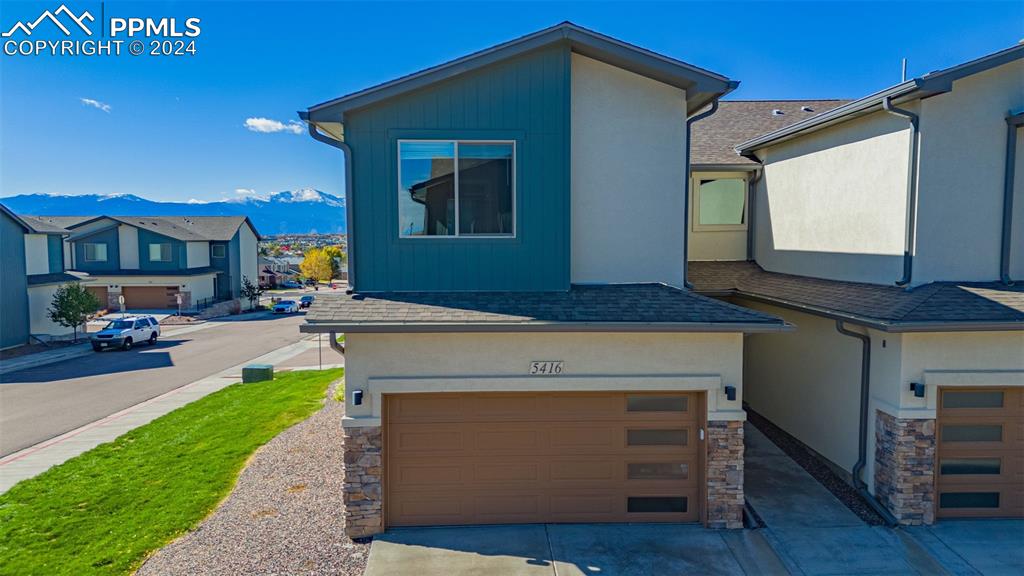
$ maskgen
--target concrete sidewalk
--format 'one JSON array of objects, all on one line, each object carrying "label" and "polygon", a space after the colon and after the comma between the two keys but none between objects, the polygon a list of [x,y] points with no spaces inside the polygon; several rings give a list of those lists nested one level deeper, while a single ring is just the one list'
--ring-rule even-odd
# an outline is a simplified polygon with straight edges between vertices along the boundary
[{"label": "concrete sidewalk", "polygon": [[304,353],[316,346],[316,341],[303,340],[221,371],[213,375],[177,388],[69,432],[0,458],[0,493],[5,492],[18,482],[38,475],[53,466],[58,465],[103,443],[110,442],[125,433],[204,396],[240,381],[242,367],[252,363],[279,364]]},{"label": "concrete sidewalk", "polygon": [[824,487],[752,425],[748,422],[745,427],[745,491],[747,500],[766,524],[762,532],[792,574],[821,575],[855,574],[864,575],[949,574],[918,543],[901,530],[867,525]]}]

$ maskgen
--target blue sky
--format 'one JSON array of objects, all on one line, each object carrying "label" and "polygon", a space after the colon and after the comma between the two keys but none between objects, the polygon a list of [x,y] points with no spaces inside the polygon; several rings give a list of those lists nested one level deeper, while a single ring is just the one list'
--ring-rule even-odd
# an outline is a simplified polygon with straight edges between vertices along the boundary
[{"label": "blue sky", "polygon": [[[343,180],[340,152],[289,131],[259,132],[246,128],[248,118],[266,118],[286,124],[297,118],[294,111],[567,20],[723,74],[743,82],[733,99],[858,97],[899,81],[901,57],[908,58],[910,76],[945,67],[1009,46],[1024,38],[1024,2],[970,3],[767,2],[551,3],[476,3],[231,2],[105,2],[105,16],[202,18],[196,56],[163,57],[145,56],[96,57],[0,56],[0,196],[28,193],[129,193],[159,200],[213,200],[306,187],[342,194]],[[0,28],[6,30],[18,20],[32,19],[62,2],[24,3],[4,1],[0,9]],[[75,14],[88,9],[99,18],[100,2],[66,2]]]}]

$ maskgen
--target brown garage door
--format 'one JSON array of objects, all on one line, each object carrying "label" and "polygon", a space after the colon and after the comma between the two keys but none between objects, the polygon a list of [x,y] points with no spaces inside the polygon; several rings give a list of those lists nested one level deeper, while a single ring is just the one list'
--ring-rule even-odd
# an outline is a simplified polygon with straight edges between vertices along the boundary
[{"label": "brown garage door", "polygon": [[95,296],[99,302],[99,309],[104,309],[108,307],[108,290],[106,286],[86,286],[87,290]]},{"label": "brown garage door", "polygon": [[125,307],[139,309],[155,309],[176,308],[176,295],[179,289],[175,286],[126,286],[122,288],[122,294],[125,299]]},{"label": "brown garage door", "polygon": [[699,437],[703,414],[703,394],[643,393],[481,393],[477,394],[403,394],[386,396],[385,511],[388,526],[420,525],[567,522],[697,522],[701,517],[703,447]]},{"label": "brown garage door", "polygon": [[942,517],[1024,517],[1024,393],[1021,389],[943,388],[939,390],[937,490],[937,515]]}]

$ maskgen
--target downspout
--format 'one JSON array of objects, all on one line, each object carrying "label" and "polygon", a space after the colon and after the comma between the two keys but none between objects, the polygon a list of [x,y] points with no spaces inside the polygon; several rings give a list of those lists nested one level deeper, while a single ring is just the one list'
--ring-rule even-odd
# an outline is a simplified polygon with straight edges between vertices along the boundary
[{"label": "downspout", "polygon": [[355,283],[355,278],[354,274],[355,264],[354,236],[353,231],[354,226],[352,200],[353,195],[352,156],[351,150],[346,142],[330,138],[320,133],[314,123],[309,121],[308,112],[300,110],[299,115],[301,119],[307,123],[308,133],[313,139],[339,149],[342,151],[344,159],[345,180],[346,220],[347,227],[346,234],[347,241],[348,295],[354,291]]},{"label": "downspout", "polygon": [[1012,231],[1016,151],[1017,130],[1024,124],[1024,112],[1012,113],[1006,117],[1007,130],[1006,160],[1004,178],[1004,189],[1001,241],[1000,270],[1000,279],[1004,285],[1010,285],[1014,283],[1010,276],[1010,266]]},{"label": "downspout", "polygon": [[859,429],[858,444],[858,459],[852,470],[854,486],[860,496],[891,526],[898,526],[898,520],[870,494],[862,477],[867,458],[867,434],[869,411],[870,385],[871,351],[871,341],[869,336],[847,329],[842,320],[836,320],[836,329],[840,334],[860,340],[862,345],[861,361]]},{"label": "downspout", "polygon": [[345,346],[338,341],[337,337],[337,333],[332,331],[333,332],[329,332],[330,347],[344,357],[345,353]]},{"label": "downspout", "polygon": [[757,186],[763,176],[763,169],[760,165],[753,172],[748,181],[747,227],[746,261],[756,261],[754,253],[755,242],[756,202]]},{"label": "downspout", "polygon": [[685,136],[686,140],[685,161],[684,198],[684,247],[683,254],[684,288],[693,289],[692,285],[687,278],[688,256],[690,229],[690,182],[692,177],[691,172],[691,125],[696,122],[714,114],[719,109],[719,98],[717,97],[711,102],[711,108],[706,111],[687,118],[685,125]]},{"label": "downspout", "polygon": [[891,95],[882,99],[882,106],[885,111],[891,114],[907,118],[911,126],[911,133],[910,156],[908,164],[907,204],[906,223],[906,235],[903,259],[903,277],[894,284],[904,288],[910,284],[912,277],[913,253],[916,240],[917,216],[917,178],[919,154],[918,150],[919,130],[919,116],[913,112],[892,106]]}]

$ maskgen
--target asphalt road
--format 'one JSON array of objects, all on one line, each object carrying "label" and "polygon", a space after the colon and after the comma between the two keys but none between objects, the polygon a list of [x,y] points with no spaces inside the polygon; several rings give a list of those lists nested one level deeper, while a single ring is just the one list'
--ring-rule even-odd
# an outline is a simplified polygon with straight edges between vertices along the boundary
[{"label": "asphalt road", "polygon": [[268,314],[243,320],[226,319],[213,326],[178,336],[167,334],[154,346],[140,345],[127,352],[115,350],[3,375],[0,384],[0,456],[4,456],[79,427],[161,394],[301,340],[298,329],[304,315],[274,316]]}]

